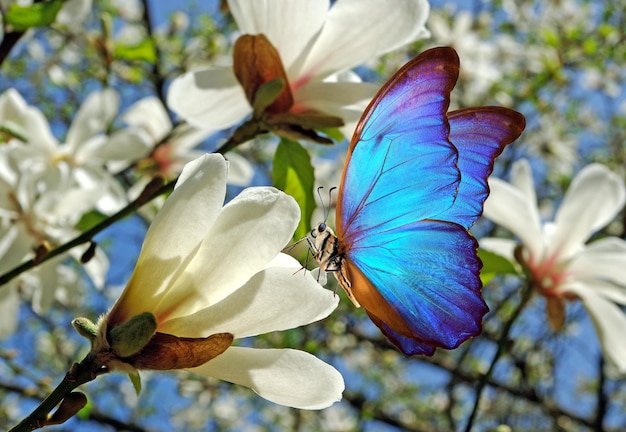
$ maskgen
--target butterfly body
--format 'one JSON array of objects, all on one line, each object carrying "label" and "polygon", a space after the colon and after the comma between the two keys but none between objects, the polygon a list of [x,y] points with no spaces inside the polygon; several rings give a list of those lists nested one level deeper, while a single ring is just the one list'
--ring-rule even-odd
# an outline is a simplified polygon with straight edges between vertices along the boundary
[{"label": "butterfly body", "polygon": [[372,320],[390,340],[407,355],[420,354],[432,355],[437,347],[450,349],[481,332],[482,320],[488,309],[480,293],[482,287],[479,274],[482,264],[477,255],[477,243],[468,230],[481,215],[483,203],[488,194],[487,178],[491,173],[495,157],[524,130],[525,122],[521,114],[503,107],[477,107],[448,112],[450,93],[458,78],[459,60],[453,48],[436,48],[424,52],[405,65],[383,86],[365,111],[351,140],[339,190],[336,219],[336,235],[324,223],[313,229],[315,256],[322,270],[332,271],[355,305],[363,306]]}]

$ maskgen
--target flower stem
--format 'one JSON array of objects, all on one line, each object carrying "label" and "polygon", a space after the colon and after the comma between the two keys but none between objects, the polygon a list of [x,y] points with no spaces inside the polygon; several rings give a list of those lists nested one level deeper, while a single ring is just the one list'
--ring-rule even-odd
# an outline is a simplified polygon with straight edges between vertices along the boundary
[{"label": "flower stem", "polygon": [[95,356],[90,353],[79,363],[75,363],[59,384],[41,403],[35,410],[18,424],[9,430],[9,432],[19,432],[32,431],[40,428],[46,425],[46,421],[50,412],[69,394],[77,387],[93,380],[98,376],[106,372],[96,360]]},{"label": "flower stem", "polygon": [[497,350],[492,360],[486,373],[481,378],[477,385],[475,401],[464,432],[470,432],[477,414],[482,394],[489,381],[499,359],[509,346],[509,335],[513,325],[530,299],[532,292],[532,286],[528,282],[523,288],[520,302],[505,325],[497,342]]}]

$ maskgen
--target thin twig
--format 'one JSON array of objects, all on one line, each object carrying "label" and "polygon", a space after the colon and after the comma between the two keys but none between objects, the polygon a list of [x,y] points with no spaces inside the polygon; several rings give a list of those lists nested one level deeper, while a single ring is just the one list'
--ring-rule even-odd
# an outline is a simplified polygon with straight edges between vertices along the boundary
[{"label": "thin twig", "polygon": [[118,221],[133,213],[144,204],[156,197],[171,191],[174,187],[176,182],[175,180],[166,184],[148,196],[141,196],[133,201],[116,213],[97,224],[89,230],[85,231],[73,239],[49,251],[41,257],[32,258],[0,276],[0,287],[19,275],[49,260],[66,252],[75,247],[92,240],[94,236],[113,224]]},{"label": "thin twig", "polygon": [[161,53],[156,43],[153,33],[153,25],[150,13],[150,6],[148,0],[142,0],[143,10],[143,18],[144,26],[146,29],[148,37],[152,42],[153,47],[155,54],[155,60],[152,66],[152,78],[157,96],[165,107],[167,106],[166,99],[164,92],[164,88],[165,80],[160,72]]},{"label": "thin twig", "polygon": [[522,291],[522,297],[517,307],[505,325],[497,342],[497,350],[486,373],[482,376],[477,385],[476,390],[476,398],[465,429],[465,432],[470,432],[477,414],[483,391],[489,382],[496,365],[502,354],[504,354],[508,347],[509,338],[509,334],[514,324],[531,297],[532,292],[532,288],[530,284],[526,284]]},{"label": "thin twig", "polygon": [[17,425],[9,430],[9,432],[28,432],[43,427],[50,412],[65,398],[75,389],[79,386],[93,380],[105,371],[101,370],[101,365],[99,365],[94,356],[90,353],[79,363],[75,363],[74,365],[59,384],[41,403],[32,413],[25,418]]}]

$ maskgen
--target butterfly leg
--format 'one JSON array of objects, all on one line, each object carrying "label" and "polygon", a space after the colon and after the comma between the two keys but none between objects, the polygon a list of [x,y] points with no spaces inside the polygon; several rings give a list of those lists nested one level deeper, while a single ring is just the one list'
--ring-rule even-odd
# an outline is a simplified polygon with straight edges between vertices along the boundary
[{"label": "butterfly leg", "polygon": [[357,308],[361,307],[360,303],[356,299],[351,289],[351,283],[347,273],[346,268],[343,264],[343,259],[340,255],[335,255],[328,261],[328,265],[325,270],[333,273],[339,284],[344,290],[351,301]]}]

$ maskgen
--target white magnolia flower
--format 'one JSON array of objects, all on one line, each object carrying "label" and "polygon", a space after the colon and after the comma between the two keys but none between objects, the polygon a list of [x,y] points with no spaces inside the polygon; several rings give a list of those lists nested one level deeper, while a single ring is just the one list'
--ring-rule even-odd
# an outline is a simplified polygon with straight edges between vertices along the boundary
[{"label": "white magnolia flower", "polygon": [[[94,352],[110,352],[109,343],[113,346],[113,333],[134,317],[149,311],[156,319],[156,333],[139,353],[124,357],[118,353],[107,365],[120,369],[188,369],[196,373],[247,386],[263,397],[278,404],[305,409],[321,409],[340,399],[344,386],[342,377],[335,369],[308,353],[291,349],[258,349],[231,345],[232,340],[300,326],[326,317],[338,305],[338,298],[330,291],[323,289],[308,272],[295,274],[301,267],[297,260],[279,252],[291,238],[299,220],[299,208],[291,197],[271,187],[250,187],[222,208],[226,187],[227,165],[222,155],[204,155],[185,166],[175,189],[149,228],[131,280],[109,314],[99,321],[99,338],[93,345]],[[189,359],[202,357],[191,344],[185,359],[173,364],[165,355],[153,355],[153,344],[165,339],[194,338],[179,343],[206,343],[211,353],[192,366]]]},{"label": "white magnolia flower", "polygon": [[107,163],[118,161],[132,161],[147,154],[148,144],[142,131],[131,128],[123,129],[109,136],[104,133],[117,115],[119,104],[119,96],[114,90],[108,89],[91,93],[77,112],[69,129],[64,143],[60,143],[53,135],[47,121],[39,109],[26,104],[17,91],[11,89],[0,95],[0,125],[7,121],[22,130],[25,143],[12,140],[12,157],[23,170],[39,173],[41,179],[51,187],[60,183],[65,172],[69,172],[78,186],[86,190],[97,189],[101,191],[97,206],[103,212],[110,213],[120,208],[125,203],[125,193],[122,187],[106,168]]},{"label": "white magnolia flower", "polygon": [[[518,237],[523,246],[523,264],[531,274],[533,287],[547,299],[548,317],[553,327],[558,328],[563,323],[564,300],[580,299],[592,320],[606,357],[622,373],[626,372],[626,316],[616,303],[626,305],[626,241],[615,237],[607,237],[584,244],[594,233],[613,220],[626,201],[626,188],[622,179],[600,164],[589,164],[573,179],[553,222],[541,222],[537,205],[530,167],[526,160],[515,163],[511,177],[511,184],[495,178],[489,180],[491,193],[484,206],[484,216],[508,229]],[[482,247],[512,259],[516,241],[491,238],[480,241]]]},{"label": "white magnolia flower", "polygon": [[[169,179],[177,178],[185,164],[203,155],[205,152],[195,148],[216,131],[205,128],[200,129],[188,124],[181,124],[174,128],[164,106],[157,97],[146,97],[133,104],[121,117],[126,124],[143,130],[149,135],[152,147],[159,144],[151,153],[149,157],[155,171]],[[229,163],[229,183],[240,186],[245,186],[249,185],[254,173],[253,168],[247,160],[234,152],[230,152],[227,156]]]},{"label": "white magnolia flower", "polygon": [[[72,186],[66,174],[57,185],[51,185],[33,175],[31,171],[21,171],[12,163],[9,154],[13,150],[3,145],[0,149],[0,273],[1,275],[34,256],[34,250],[41,246],[53,248],[75,237],[79,232],[75,227],[83,213],[92,208],[98,197],[98,190],[87,190]],[[61,264],[68,255],[61,255],[20,276],[19,283],[32,300],[34,310],[39,313],[45,312],[62,293],[73,292],[78,288],[76,270]],[[108,267],[108,261],[105,254],[98,247],[93,258],[83,266],[96,287],[102,288]],[[69,255],[79,262],[85,248],[79,247],[70,250]]]},{"label": "white magnolia flower", "polygon": [[[284,66],[294,103],[290,110],[295,113],[311,109],[342,118],[353,129],[363,110],[378,88],[373,85],[359,82],[355,74],[339,74],[429,33],[424,26],[429,10],[427,0],[339,0],[330,7],[330,0],[310,0],[306,2],[273,0],[228,0],[229,7],[242,33],[253,35],[264,33],[277,50]],[[174,80],[168,93],[168,104],[172,110],[190,123],[200,127],[216,129],[228,128],[240,122],[251,113],[251,107],[231,67],[215,67],[190,72]],[[345,132],[353,132],[346,126]]]}]

